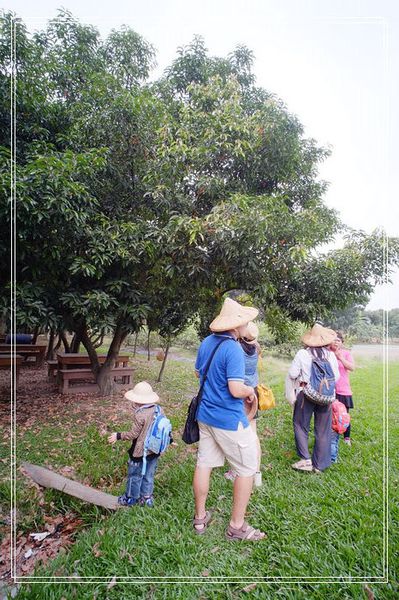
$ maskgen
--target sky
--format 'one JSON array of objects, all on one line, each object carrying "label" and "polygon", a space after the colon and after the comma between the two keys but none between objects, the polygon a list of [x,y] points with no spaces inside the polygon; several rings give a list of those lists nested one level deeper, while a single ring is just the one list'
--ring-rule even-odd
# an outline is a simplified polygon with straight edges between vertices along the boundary
[{"label": "sky", "polygon": [[[22,18],[30,31],[44,27],[47,20],[56,16],[58,7],[68,8],[79,20],[95,25],[103,36],[125,23],[152,43],[157,51],[157,66],[151,77],[157,77],[175,57],[177,47],[188,44],[197,33],[203,37],[211,55],[225,56],[239,44],[247,45],[255,54],[254,71],[258,84],[282,98],[290,111],[298,116],[308,137],[314,137],[321,145],[330,147],[332,154],[320,168],[320,177],[330,182],[325,202],[339,211],[343,222],[351,227],[369,232],[376,228],[384,228],[390,236],[399,236],[399,205],[394,178],[399,168],[399,161],[395,146],[399,131],[398,113],[393,110],[399,103],[399,2],[395,0],[240,0],[115,0],[110,4],[93,0],[64,0],[57,2],[50,0],[4,0],[3,7],[14,11]],[[393,285],[377,287],[367,308],[371,310],[399,307],[399,271],[393,275]]]}]

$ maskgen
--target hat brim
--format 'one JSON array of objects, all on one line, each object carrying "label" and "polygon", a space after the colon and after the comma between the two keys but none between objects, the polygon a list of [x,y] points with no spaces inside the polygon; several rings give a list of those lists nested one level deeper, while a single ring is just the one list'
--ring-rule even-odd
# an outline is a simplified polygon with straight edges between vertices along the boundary
[{"label": "hat brim", "polygon": [[160,399],[158,395],[154,392],[151,393],[145,396],[136,394],[133,390],[130,390],[125,393],[124,397],[128,400],[129,400],[137,404],[153,404],[158,403]]},{"label": "hat brim", "polygon": [[324,328],[324,331],[316,334],[312,334],[311,332],[307,332],[303,335],[302,340],[303,344],[310,347],[323,347],[328,345],[332,343],[336,338],[336,332],[330,329]]},{"label": "hat brim", "polygon": [[239,314],[235,315],[219,315],[210,323],[209,329],[213,332],[217,332],[228,331],[247,324],[258,316],[259,310],[255,308],[249,307],[242,307],[241,305]]}]

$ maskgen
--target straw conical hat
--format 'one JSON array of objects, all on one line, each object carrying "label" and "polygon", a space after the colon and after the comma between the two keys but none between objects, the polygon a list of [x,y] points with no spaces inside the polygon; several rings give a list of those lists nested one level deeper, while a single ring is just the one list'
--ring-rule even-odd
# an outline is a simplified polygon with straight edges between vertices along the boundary
[{"label": "straw conical hat", "polygon": [[333,330],[316,323],[313,327],[304,334],[302,338],[302,342],[307,346],[312,347],[321,347],[326,346],[332,343],[336,338],[336,332]]},{"label": "straw conical hat", "polygon": [[242,306],[237,302],[227,297],[224,302],[221,310],[218,316],[214,319],[210,325],[210,330],[214,332],[228,331],[244,325],[248,323],[257,317],[259,311],[255,308]]},{"label": "straw conical hat", "polygon": [[143,381],[135,385],[133,389],[126,392],[125,394],[125,398],[138,404],[153,404],[159,402],[159,397],[153,390],[150,384],[145,381]]}]

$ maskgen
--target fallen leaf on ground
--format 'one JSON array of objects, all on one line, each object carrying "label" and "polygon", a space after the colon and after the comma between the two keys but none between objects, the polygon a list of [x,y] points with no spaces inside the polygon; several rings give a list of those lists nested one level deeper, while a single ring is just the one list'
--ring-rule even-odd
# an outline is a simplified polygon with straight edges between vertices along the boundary
[{"label": "fallen leaf on ground", "polygon": [[252,583],[245,587],[241,590],[242,592],[247,593],[255,589],[257,585],[257,583]]},{"label": "fallen leaf on ground", "polygon": [[373,592],[369,587],[367,584],[364,587],[365,591],[367,595],[368,600],[374,600],[375,597]]},{"label": "fallen leaf on ground", "polygon": [[48,530],[47,532],[35,533],[31,533],[30,536],[31,537],[37,542],[39,542],[43,540],[48,536],[50,535],[50,532]]},{"label": "fallen leaf on ground", "polygon": [[268,437],[270,437],[274,435],[274,433],[270,428],[266,427],[263,431],[263,434]]},{"label": "fallen leaf on ground", "polygon": [[108,584],[107,587],[108,590],[115,586],[117,581],[116,576],[113,576],[113,577]]}]

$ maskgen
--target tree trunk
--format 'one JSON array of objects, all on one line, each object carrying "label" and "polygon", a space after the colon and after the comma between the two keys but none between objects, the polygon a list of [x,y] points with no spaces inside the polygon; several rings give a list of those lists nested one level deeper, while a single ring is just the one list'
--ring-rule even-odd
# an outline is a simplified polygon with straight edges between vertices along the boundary
[{"label": "tree trunk", "polygon": [[105,335],[105,331],[104,327],[101,331],[100,335],[94,340],[92,342],[95,349],[99,348],[103,343]]},{"label": "tree trunk", "polygon": [[134,348],[133,357],[135,357],[136,356],[137,346],[139,332],[137,331],[135,334]]},{"label": "tree trunk", "polygon": [[50,329],[50,333],[47,351],[46,356],[46,361],[53,360],[54,360],[54,356],[55,352],[54,347],[55,334],[54,329]]},{"label": "tree trunk", "polygon": [[66,335],[64,330],[60,330],[59,333],[59,335],[63,343],[64,347],[66,353],[70,353],[71,351],[69,344],[67,340]]},{"label": "tree trunk", "polygon": [[80,332],[81,341],[88,353],[90,360],[93,373],[96,375],[100,372],[100,364],[97,355],[87,331],[87,329],[83,326]]},{"label": "tree trunk", "polygon": [[39,331],[40,331],[39,327],[35,327],[33,334],[32,340],[32,344],[36,344],[38,335],[39,335]]},{"label": "tree trunk", "polygon": [[73,337],[72,341],[71,342],[70,349],[71,353],[79,353],[80,346],[81,342],[81,337],[80,332],[76,332]]},{"label": "tree trunk", "polygon": [[115,363],[115,360],[119,353],[121,345],[127,334],[127,331],[124,331],[122,325],[118,324],[116,328],[105,362],[100,366],[96,352],[86,330],[82,336],[82,342],[85,346],[89,354],[93,370],[96,376],[96,381],[99,386],[101,395],[111,395],[117,392],[117,387],[114,381],[111,371]]},{"label": "tree trunk", "polygon": [[162,364],[157,380],[157,382],[161,382],[162,377],[166,362],[170,346],[171,341],[169,337],[165,350],[164,357]]},{"label": "tree trunk", "polygon": [[98,385],[100,389],[100,394],[103,396],[111,396],[117,393],[117,386],[111,373],[113,364],[105,364],[101,366],[96,379]]},{"label": "tree trunk", "polygon": [[150,336],[151,332],[149,328],[148,330],[147,343],[147,360],[150,361]]},{"label": "tree trunk", "polygon": [[54,348],[54,354],[58,351],[61,345],[61,338],[58,333],[58,339],[56,344]]}]

